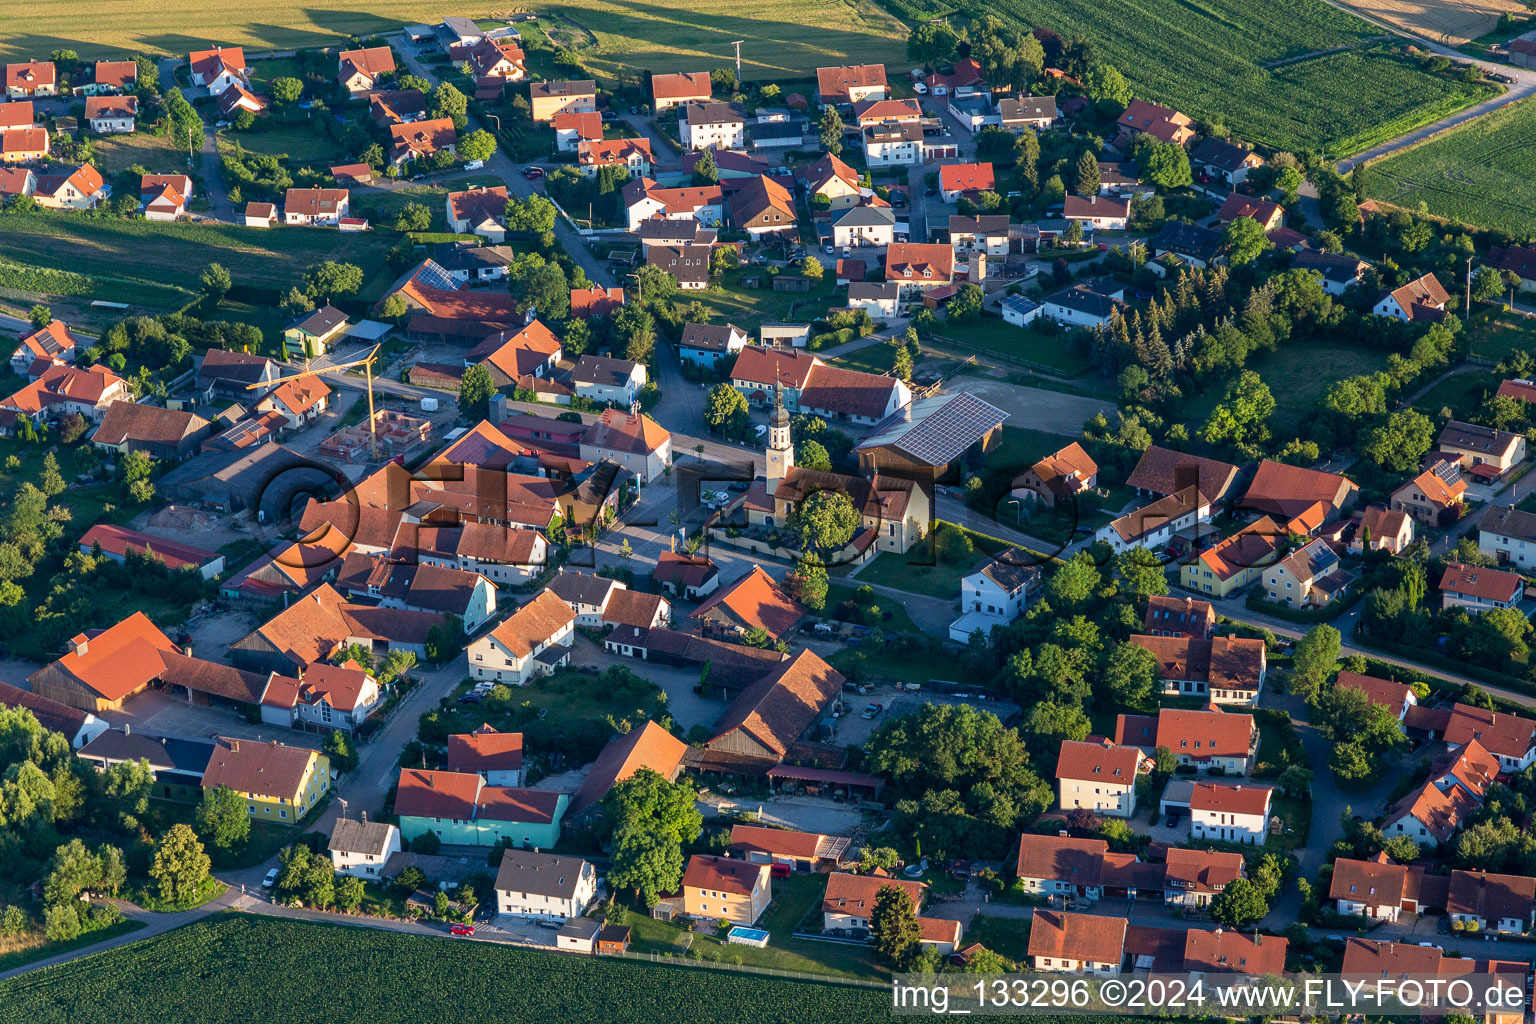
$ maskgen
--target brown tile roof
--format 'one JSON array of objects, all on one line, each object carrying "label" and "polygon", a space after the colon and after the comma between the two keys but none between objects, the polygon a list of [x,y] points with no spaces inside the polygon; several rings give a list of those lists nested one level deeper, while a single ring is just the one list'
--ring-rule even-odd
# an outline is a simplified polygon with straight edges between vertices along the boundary
[{"label": "brown tile roof", "polygon": [[1235,853],[1172,848],[1166,852],[1165,878],[1168,888],[1180,891],[1212,893],[1219,891],[1232,881],[1243,875],[1244,863],[1242,855]]},{"label": "brown tile roof", "polygon": [[373,76],[394,71],[396,67],[393,51],[387,46],[342,50],[338,55],[339,64],[351,63],[356,69]]},{"label": "brown tile roof", "polygon": [[826,837],[818,833],[735,824],[731,827],[730,844],[733,850],[762,853],[805,860],[813,860],[817,858]]},{"label": "brown tile roof", "polygon": [[143,612],[136,612],[111,627],[95,634],[83,633],[70,640],[71,650],[29,677],[29,681],[47,673],[60,673],[86,687],[107,701],[116,701],[141,688],[164,671],[161,652],[179,653],[179,648],[155,626]]},{"label": "brown tile roof", "polygon": [[1231,786],[1209,783],[1196,783],[1192,792],[1190,805],[1191,809],[1247,815],[1267,815],[1273,797],[1273,788],[1268,786],[1248,785]]},{"label": "brown tile roof", "polygon": [[175,444],[209,425],[208,421],[192,413],[155,406],[123,401],[110,403],[100,425],[91,437],[94,442],[117,446],[129,441],[152,443]]},{"label": "brown tile roof", "polygon": [[248,793],[269,798],[292,799],[299,793],[304,774],[318,754],[311,749],[282,745],[270,740],[266,742],[219,737],[202,779],[203,789],[225,786],[240,794]]},{"label": "brown tile roof", "polygon": [[1351,936],[1347,937],[1341,972],[1345,978],[1371,980],[1392,976],[1420,975],[1433,976],[1439,973],[1444,952],[1438,947],[1419,945],[1415,943],[1394,943]]},{"label": "brown tile roof", "polygon": [[1395,716],[1399,716],[1413,691],[1411,686],[1402,683],[1342,670],[1335,681],[1336,688],[1356,688],[1364,691],[1372,703],[1386,706]]},{"label": "brown tile roof", "polygon": [[618,287],[610,288],[595,285],[585,289],[573,289],[571,293],[571,306],[572,316],[583,319],[593,316],[606,315],[613,313],[625,303],[624,289]]},{"label": "brown tile roof", "polygon": [[1491,753],[1520,760],[1536,745],[1536,722],[1509,713],[1492,711],[1457,702],[1444,729],[1443,737],[1448,744],[1463,744],[1475,738]]},{"label": "brown tile roof", "polygon": [[646,593],[630,589],[614,591],[602,615],[602,622],[648,628],[654,624],[666,601],[659,595]]},{"label": "brown tile roof", "polygon": [[1074,442],[1035,463],[1032,469],[1044,486],[1060,496],[1072,493],[1073,489],[1060,482],[1069,479],[1084,482],[1097,475],[1098,466],[1078,442]]},{"label": "brown tile roof", "polygon": [[1021,877],[1036,878],[1065,882],[1081,887],[1096,887],[1100,885],[1103,858],[1108,851],[1108,844],[1103,840],[1074,838],[1065,836],[1023,833],[1020,838],[1016,859],[1016,874]]},{"label": "brown tile roof", "polygon": [[479,774],[413,769],[406,768],[400,772],[394,810],[400,816],[446,818],[461,820],[473,820],[479,794],[483,783]]},{"label": "brown tile roof", "polygon": [[1144,628],[1150,631],[1155,629],[1207,634],[1215,623],[1215,611],[1210,602],[1187,597],[1155,595],[1149,597],[1147,610],[1144,617]]},{"label": "brown tile roof", "polygon": [[798,402],[802,408],[868,418],[876,418],[884,415],[890,407],[892,393],[899,390],[901,382],[893,376],[875,374],[822,364],[813,367],[808,380],[802,387]]},{"label": "brown tile roof", "polygon": [[1028,947],[1029,956],[1119,965],[1123,954],[1127,922],[1125,918],[1042,910],[1036,909]]},{"label": "brown tile roof", "polygon": [[470,733],[448,735],[445,763],[447,770],[459,772],[479,772],[503,770],[521,770],[523,763],[523,733],[500,733],[486,723]]},{"label": "brown tile roof", "polygon": [[624,139],[583,139],[578,142],[578,163],[584,166],[600,166],[627,163],[632,156],[638,154],[648,163],[654,163],[655,159],[648,139],[622,138]]},{"label": "brown tile roof", "polygon": [[1523,586],[1523,580],[1516,574],[1486,567],[1470,566],[1455,561],[1447,564],[1438,586],[1439,590],[1463,596],[1504,603],[1512,602]]},{"label": "brown tile roof", "polygon": [[1285,533],[1272,518],[1266,516],[1243,528],[1200,554],[1200,565],[1211,570],[1218,579],[1227,580],[1246,569],[1265,567],[1274,563],[1287,541]]},{"label": "brown tile roof", "polygon": [[421,156],[430,156],[441,150],[445,150],[455,145],[457,140],[454,122],[448,117],[400,124],[389,126],[390,139],[396,154],[408,152]]},{"label": "brown tile roof", "polygon": [[709,72],[694,72],[690,73],[671,73],[654,75],[652,79],[653,98],[657,100],[708,99],[712,91],[711,76]]},{"label": "brown tile roof", "polygon": [[1250,975],[1283,973],[1288,942],[1284,937],[1264,936],[1256,932],[1251,935],[1220,928],[1213,931],[1193,928],[1186,931],[1183,970],[1210,973],[1232,973]]},{"label": "brown tile roof", "polygon": [[1335,861],[1329,896],[1333,900],[1341,899],[1370,906],[1400,907],[1408,885],[1409,867],[1388,862],[1383,854],[1378,860],[1339,859]]},{"label": "brown tile roof", "polygon": [[0,681],[0,706],[29,709],[45,729],[63,734],[72,742],[87,723],[87,713],[57,701]]},{"label": "brown tile roof", "polygon": [[1527,929],[1531,924],[1533,910],[1536,906],[1536,878],[1512,875],[1486,873],[1481,871],[1454,870],[1450,877],[1446,909],[1452,915],[1462,914],[1481,918],[1491,924],[1504,919],[1519,919]]},{"label": "brown tile roof", "polygon": [[1129,487],[1162,495],[1172,494],[1193,484],[1211,501],[1220,501],[1232,487],[1238,472],[1237,467],[1226,463],[1160,447],[1154,445],[1145,450],[1126,482]]},{"label": "brown tile roof", "polygon": [[1340,475],[1281,463],[1265,459],[1259,466],[1243,500],[1243,507],[1287,518],[1300,514],[1317,501],[1326,502],[1336,510],[1348,504],[1359,486]]},{"label": "brown tile roof", "polygon": [[1227,198],[1218,211],[1217,217],[1223,224],[1241,217],[1248,217],[1266,225],[1281,209],[1278,204],[1261,198],[1245,196],[1235,192]]},{"label": "brown tile roof", "polygon": [[641,725],[611,739],[591,766],[585,778],[573,797],[569,810],[573,815],[601,801],[613,786],[631,777],[641,768],[648,768],[669,779],[674,777],[688,747],[652,720]]},{"label": "brown tile roof", "polygon": [[85,107],[85,116],[88,119],[135,118],[137,114],[137,97],[128,95],[87,96]]},{"label": "brown tile roof", "polygon": [[90,528],[76,543],[87,550],[98,544],[104,552],[121,556],[130,551],[149,552],[172,569],[201,566],[218,557],[216,553],[145,533],[106,523],[98,523]]},{"label": "brown tile roof", "polygon": [[607,409],[588,428],[582,439],[582,444],[606,450],[647,454],[657,451],[671,439],[670,433],[645,413],[632,413],[617,409]]},{"label": "brown tile roof", "polygon": [[530,656],[535,645],[545,642],[566,627],[574,624],[575,615],[572,609],[547,589],[518,609],[494,630],[490,635],[519,658]]},{"label": "brown tile roof", "polygon": [[770,673],[744,689],[728,707],[716,724],[712,744],[728,733],[739,730],[749,735],[759,744],[782,758],[811,724],[842,691],[845,678],[812,651],[802,649],[797,655],[773,669]]},{"label": "brown tile roof", "polygon": [[719,608],[746,628],[762,628],[775,639],[789,632],[805,616],[805,610],[796,602],[758,565],[754,564],[748,573],[731,584],[721,587],[700,604],[690,617],[702,620]]},{"label": "brown tile roof", "polygon": [[560,802],[566,795],[557,791],[507,787],[482,786],[474,816],[479,819],[536,824],[550,824],[561,811]]},{"label": "brown tile roof", "polygon": [[1096,781],[1134,786],[1138,767],[1142,757],[1140,750],[1133,746],[1118,746],[1107,740],[1096,742],[1062,741],[1055,772],[1057,779]]},{"label": "brown tile roof", "polygon": [[101,85],[121,88],[133,85],[137,80],[137,63],[133,61],[96,61],[94,69],[94,80],[97,85]]},{"label": "brown tile roof", "polygon": [[1437,439],[1437,444],[1443,449],[1467,450],[1504,457],[1523,439],[1521,435],[1484,426],[1452,420],[1447,423]]},{"label": "brown tile roof", "polygon": [[268,677],[259,673],[244,671],[224,664],[162,650],[159,656],[164,667],[159,678],[166,683],[179,685],[206,695],[216,695],[235,701],[252,704],[261,702],[268,683]]},{"label": "brown tile roof", "polygon": [[1425,826],[1438,843],[1443,843],[1449,839],[1478,805],[1477,799],[1457,786],[1444,793],[1431,782],[1424,782],[1385,810],[1385,821],[1389,824],[1408,814]]},{"label": "brown tile roof", "polygon": [[1208,504],[1210,499],[1201,494],[1196,487],[1191,486],[1174,493],[1158,498],[1150,504],[1115,519],[1109,525],[1122,540],[1127,543],[1135,541]]},{"label": "brown tile roof", "polygon": [[659,552],[654,577],[658,582],[671,582],[682,588],[697,587],[701,586],[718,573],[718,567],[705,555],[691,555],[675,552]]},{"label": "brown tile roof", "polygon": [[495,186],[448,193],[447,201],[455,219],[477,224],[488,217],[503,223],[508,199],[508,189],[503,186]]},{"label": "brown tile roof", "polygon": [[749,344],[738,355],[731,372],[732,379],[770,386],[781,382],[785,388],[802,389],[808,381],[814,368],[822,364],[817,356],[800,352],[787,352],[779,349]]},{"label": "brown tile roof", "polygon": [[927,888],[924,883],[892,877],[872,875],[859,875],[843,872],[833,872],[828,875],[822,907],[824,913],[844,914],[867,919],[873,911],[879,890],[887,886],[898,888],[906,892],[912,901],[914,908],[920,910]]},{"label": "brown tile roof", "polygon": [[886,281],[934,283],[947,282],[953,277],[954,251],[950,244],[908,243],[894,243],[887,247]]},{"label": "brown tile roof", "polygon": [[1167,746],[1176,754],[1184,754],[1200,759],[1212,757],[1247,757],[1255,725],[1252,715],[1203,710],[1161,708],[1154,722],[1151,745],[1132,726],[1140,726],[1149,716],[1120,715],[1117,724],[1115,742],[1140,746]]},{"label": "brown tile roof", "polygon": [[1449,295],[1433,273],[1428,273],[1394,290],[1390,293],[1411,320],[1427,317],[1433,319],[1438,311],[1449,301]]},{"label": "brown tile roof", "polygon": [[824,103],[848,102],[850,98],[850,88],[868,88],[876,86],[884,87],[887,83],[886,70],[884,64],[865,64],[817,68],[818,91]]},{"label": "brown tile roof", "polygon": [[1410,520],[1405,512],[1372,506],[1362,512],[1359,530],[1362,537],[1368,537],[1374,541],[1400,537]]},{"label": "brown tile roof", "polygon": [[1266,650],[1263,640],[1217,636],[1207,639],[1192,637],[1166,637],[1133,635],[1130,640],[1152,653],[1157,658],[1159,678],[1166,679],[1205,681],[1212,687],[1245,690],[1258,690],[1266,662]]},{"label": "brown tile roof", "polygon": [[1069,194],[1064,201],[1063,217],[1067,219],[1128,218],[1130,214],[1130,205],[1128,201],[1120,201],[1097,195],[1087,198]]},{"label": "brown tile roof", "polygon": [[715,855],[694,854],[688,861],[682,880],[683,887],[727,892],[735,895],[750,896],[754,888],[769,871],[769,866]]}]

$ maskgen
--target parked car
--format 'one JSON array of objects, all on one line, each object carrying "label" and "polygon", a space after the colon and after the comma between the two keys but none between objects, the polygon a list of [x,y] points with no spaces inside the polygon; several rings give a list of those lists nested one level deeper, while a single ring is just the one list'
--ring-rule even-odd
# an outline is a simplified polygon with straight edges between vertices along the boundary
[{"label": "parked car", "polygon": [[478,704],[482,702],[482,694],[475,692],[469,692],[459,697],[457,702],[467,704]]},{"label": "parked car", "polygon": [[485,165],[485,160],[472,160],[465,163],[465,170],[477,170],[482,169]]},{"label": "parked car", "polygon": [[875,718],[882,711],[882,707],[879,703],[869,702],[861,714],[861,718],[868,720]]},{"label": "parked car", "polygon": [[262,888],[269,889],[273,888],[279,876],[279,869],[274,867],[267,872],[262,881]]},{"label": "parked car", "polygon": [[790,865],[781,863],[773,863],[770,868],[771,877],[777,879],[790,877],[791,871]]},{"label": "parked car", "polygon": [[469,937],[475,935],[475,926],[462,923],[456,923],[451,925],[449,930],[451,935],[458,936]]},{"label": "parked car", "polygon": [[541,167],[535,166],[528,166],[524,172],[525,178],[532,180],[536,180],[544,177],[544,171]]}]

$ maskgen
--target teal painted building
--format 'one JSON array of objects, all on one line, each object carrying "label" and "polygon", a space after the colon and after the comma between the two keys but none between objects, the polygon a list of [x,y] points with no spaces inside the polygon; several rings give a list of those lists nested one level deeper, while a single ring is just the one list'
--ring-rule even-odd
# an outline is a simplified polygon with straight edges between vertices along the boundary
[{"label": "teal painted building", "polygon": [[520,848],[548,850],[554,847],[560,838],[562,820],[570,801],[570,794],[523,788],[488,786],[480,774],[402,769],[395,804],[402,838],[407,841],[429,831],[447,845],[492,846],[504,838]]}]

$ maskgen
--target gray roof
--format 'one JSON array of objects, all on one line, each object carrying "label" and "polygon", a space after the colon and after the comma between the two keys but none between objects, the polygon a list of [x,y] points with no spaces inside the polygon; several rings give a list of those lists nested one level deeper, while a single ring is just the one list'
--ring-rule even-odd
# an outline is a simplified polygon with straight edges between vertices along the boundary
[{"label": "gray roof", "polygon": [[329,851],[383,856],[390,846],[390,835],[395,826],[386,823],[342,818],[334,826],[328,847]]},{"label": "gray roof", "polygon": [[1165,224],[1151,243],[1154,254],[1169,252],[1208,262],[1218,255],[1224,244],[1222,233],[1184,222],[1170,221]]},{"label": "gray roof", "polygon": [[850,301],[859,299],[872,300],[888,299],[893,300],[899,298],[899,285],[895,282],[851,282],[848,287],[848,297]]},{"label": "gray roof", "polygon": [[147,760],[153,770],[160,771],[168,770],[190,775],[202,776],[214,751],[213,743],[176,738],[160,737],[108,729],[80,749],[79,756],[89,759],[96,758],[108,761]]},{"label": "gray roof", "polygon": [[558,935],[562,937],[589,941],[594,939],[601,927],[600,922],[588,917],[579,917],[567,920],[559,930]]},{"label": "gray roof", "polygon": [[556,597],[569,604],[601,606],[612,589],[618,586],[618,581],[605,577],[561,570],[547,587]]},{"label": "gray roof", "polygon": [[636,364],[629,360],[589,355],[582,355],[572,370],[572,380],[577,383],[591,383],[603,385],[621,386],[627,383]]},{"label": "gray roof", "polygon": [[743,107],[733,103],[709,102],[711,103],[688,103],[686,109],[686,121],[691,125],[715,124],[746,121]]},{"label": "gray roof", "polygon": [[1049,118],[1054,120],[1059,114],[1055,96],[1019,97],[1015,99],[1001,99],[998,105],[1000,116],[1004,122],[1016,119],[1038,119]]},{"label": "gray roof", "polygon": [[734,335],[745,335],[744,331],[732,324],[719,325],[686,323],[679,342],[679,347],[722,352],[728,350],[730,338]]},{"label": "gray roof", "polygon": [[1191,163],[1214,166],[1224,171],[1231,172],[1240,169],[1247,158],[1253,155],[1250,149],[1216,138],[1208,137],[1200,142],[1190,154]]},{"label": "gray roof", "polygon": [[1293,268],[1311,270],[1321,275],[1324,280],[1346,285],[1358,281],[1360,273],[1369,265],[1356,257],[1322,252],[1304,251],[1296,256],[1292,264]]},{"label": "gray roof", "polygon": [[1082,286],[1075,286],[1052,294],[1046,297],[1046,302],[1087,314],[1100,317],[1108,317],[1117,306],[1116,301],[1111,298]]},{"label": "gray roof", "polygon": [[1536,514],[1505,506],[1489,506],[1479,524],[1479,529],[1483,532],[1530,542],[1536,542]]},{"label": "gray roof", "polygon": [[592,870],[590,865],[581,858],[507,848],[504,852],[494,885],[498,892],[519,892],[566,899],[574,898],[583,873]]},{"label": "gray roof", "polygon": [[875,426],[859,445],[859,451],[889,446],[931,466],[942,466],[954,460],[993,430],[1001,426],[1008,414],[968,392],[957,392],[916,399],[902,407]]},{"label": "gray roof", "polygon": [[314,337],[321,337],[347,321],[347,314],[328,304],[295,320],[287,329],[299,329]]},{"label": "gray roof", "polygon": [[894,225],[896,219],[893,209],[869,205],[854,207],[836,222],[840,226],[860,226],[869,227]]},{"label": "gray roof", "polygon": [[450,243],[445,243],[434,250],[434,261],[444,269],[473,271],[483,268],[491,268],[509,265],[515,255],[510,246],[466,246]]}]

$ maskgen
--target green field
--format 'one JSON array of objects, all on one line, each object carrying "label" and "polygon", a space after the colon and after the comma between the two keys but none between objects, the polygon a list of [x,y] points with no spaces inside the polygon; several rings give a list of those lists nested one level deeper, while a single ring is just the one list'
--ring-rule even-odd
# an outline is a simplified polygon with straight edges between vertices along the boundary
[{"label": "green field", "polygon": [[606,1021],[740,1024],[745,1007],[756,1024],[802,1024],[835,1020],[842,1024],[889,1020],[889,995],[883,990],[623,960],[556,955],[479,942],[429,938],[384,931],[226,914],[158,937],[0,984],[1,1017],[37,1024],[117,1024],[124,1021],[208,1024],[236,1019],[312,1024],[418,1024],[423,1021]]},{"label": "green field", "polygon": [[297,121],[288,123],[265,123],[260,130],[253,129],[247,132],[221,134],[219,142],[220,153],[233,152],[236,141],[248,152],[274,156],[288,160],[291,167],[313,164],[325,167],[341,162],[349,156],[323,129],[321,125]]},{"label": "green field", "polygon": [[995,316],[985,315],[978,321],[938,327],[934,343],[962,352],[974,351],[1065,377],[1074,377],[1087,373],[1090,367],[1087,355],[1071,342],[1071,333],[1039,326],[1017,327]]},{"label": "green field", "polygon": [[[1283,150],[1324,149],[1331,158],[1356,152],[1435,120],[1489,94],[1489,87],[1471,86],[1432,76],[1385,47],[1373,44],[1268,68],[1276,61],[1354,43],[1379,34],[1377,27],[1317,0],[1146,0],[1133,4],[1106,5],[1073,0],[1007,0],[985,3],[960,4],[965,13],[993,13],[1028,27],[1051,30],[1064,39],[1082,35],[1093,42],[1095,57],[1113,64],[1129,79],[1139,97],[1169,104],[1198,119],[1218,120],[1246,140]],[[955,8],[934,0],[891,0],[891,5],[911,20],[939,15]]]},{"label": "green field", "polygon": [[109,179],[136,163],[151,173],[189,173],[186,152],[173,146],[170,139],[142,132],[128,134],[95,137],[92,144],[95,155],[94,165]]},{"label": "green field", "polygon": [[[1316,404],[1328,385],[1341,378],[1376,372],[1386,367],[1386,351],[1315,339],[1299,339],[1284,343],[1276,352],[1257,356],[1250,363],[1270,388],[1277,404],[1270,424],[1277,438],[1288,439],[1295,437],[1303,421],[1315,411]],[[1192,396],[1180,407],[1183,418],[1193,425],[1202,425],[1225,393],[1231,380],[1218,380]]]},{"label": "green field", "polygon": [[392,226],[396,217],[407,203],[414,202],[430,209],[433,218],[432,231],[446,231],[445,212],[445,199],[448,192],[462,190],[474,185],[493,187],[506,185],[504,180],[497,175],[480,172],[389,190],[353,188],[353,207],[359,215],[367,217],[378,227],[386,229]]},{"label": "green field", "polygon": [[1476,119],[1414,147],[1368,165],[1365,173],[1367,189],[1371,197],[1412,209],[1423,201],[1433,215],[1524,236],[1536,231],[1536,176],[1530,172],[1536,159],[1536,100],[1523,100]]},{"label": "green field", "polygon": [[[621,70],[679,70],[680,62],[706,70],[733,61],[732,41],[741,40],[744,78],[807,75],[828,64],[903,61],[907,29],[873,0],[757,0],[745,4],[718,0],[684,0],[670,5],[579,0],[573,3],[536,2],[512,9],[561,14],[596,37],[597,45],[582,52],[590,68],[609,75]],[[374,0],[362,5],[307,6],[281,0],[258,0],[238,5],[170,5],[152,0],[123,0],[82,18],[79,5],[63,0],[0,1],[0,22],[10,26],[0,44],[0,57],[15,61],[69,46],[88,59],[130,52],[186,53],[214,41],[259,51],[331,45],[349,36],[391,32],[408,23],[435,23],[448,14],[485,14],[457,3]]]},{"label": "green field", "polygon": [[754,289],[740,287],[741,271],[729,271],[703,291],[679,291],[674,294],[674,305],[683,306],[697,300],[714,310],[720,323],[730,323],[755,336],[762,323],[794,322],[801,323],[815,321],[833,304],[835,284],[833,274],[827,274],[807,292],[774,291],[767,273],[759,274],[765,287]]},{"label": "green field", "polygon": [[8,216],[0,236],[0,257],[37,266],[65,270],[84,275],[98,283],[88,297],[129,303],[137,308],[173,309],[192,301],[199,287],[198,277],[209,262],[218,262],[228,269],[236,284],[281,290],[300,282],[305,267],[331,258],[362,266],[366,278],[388,276],[384,264],[390,239],[378,234],[343,234],[333,229],[311,228],[258,229],[224,225],[182,223],[168,224],[43,212]]},{"label": "green field", "polygon": [[1536,353],[1536,320],[1517,312],[1494,311],[1475,314],[1465,326],[1470,354],[1475,357],[1499,362],[1515,349],[1523,349]]}]

